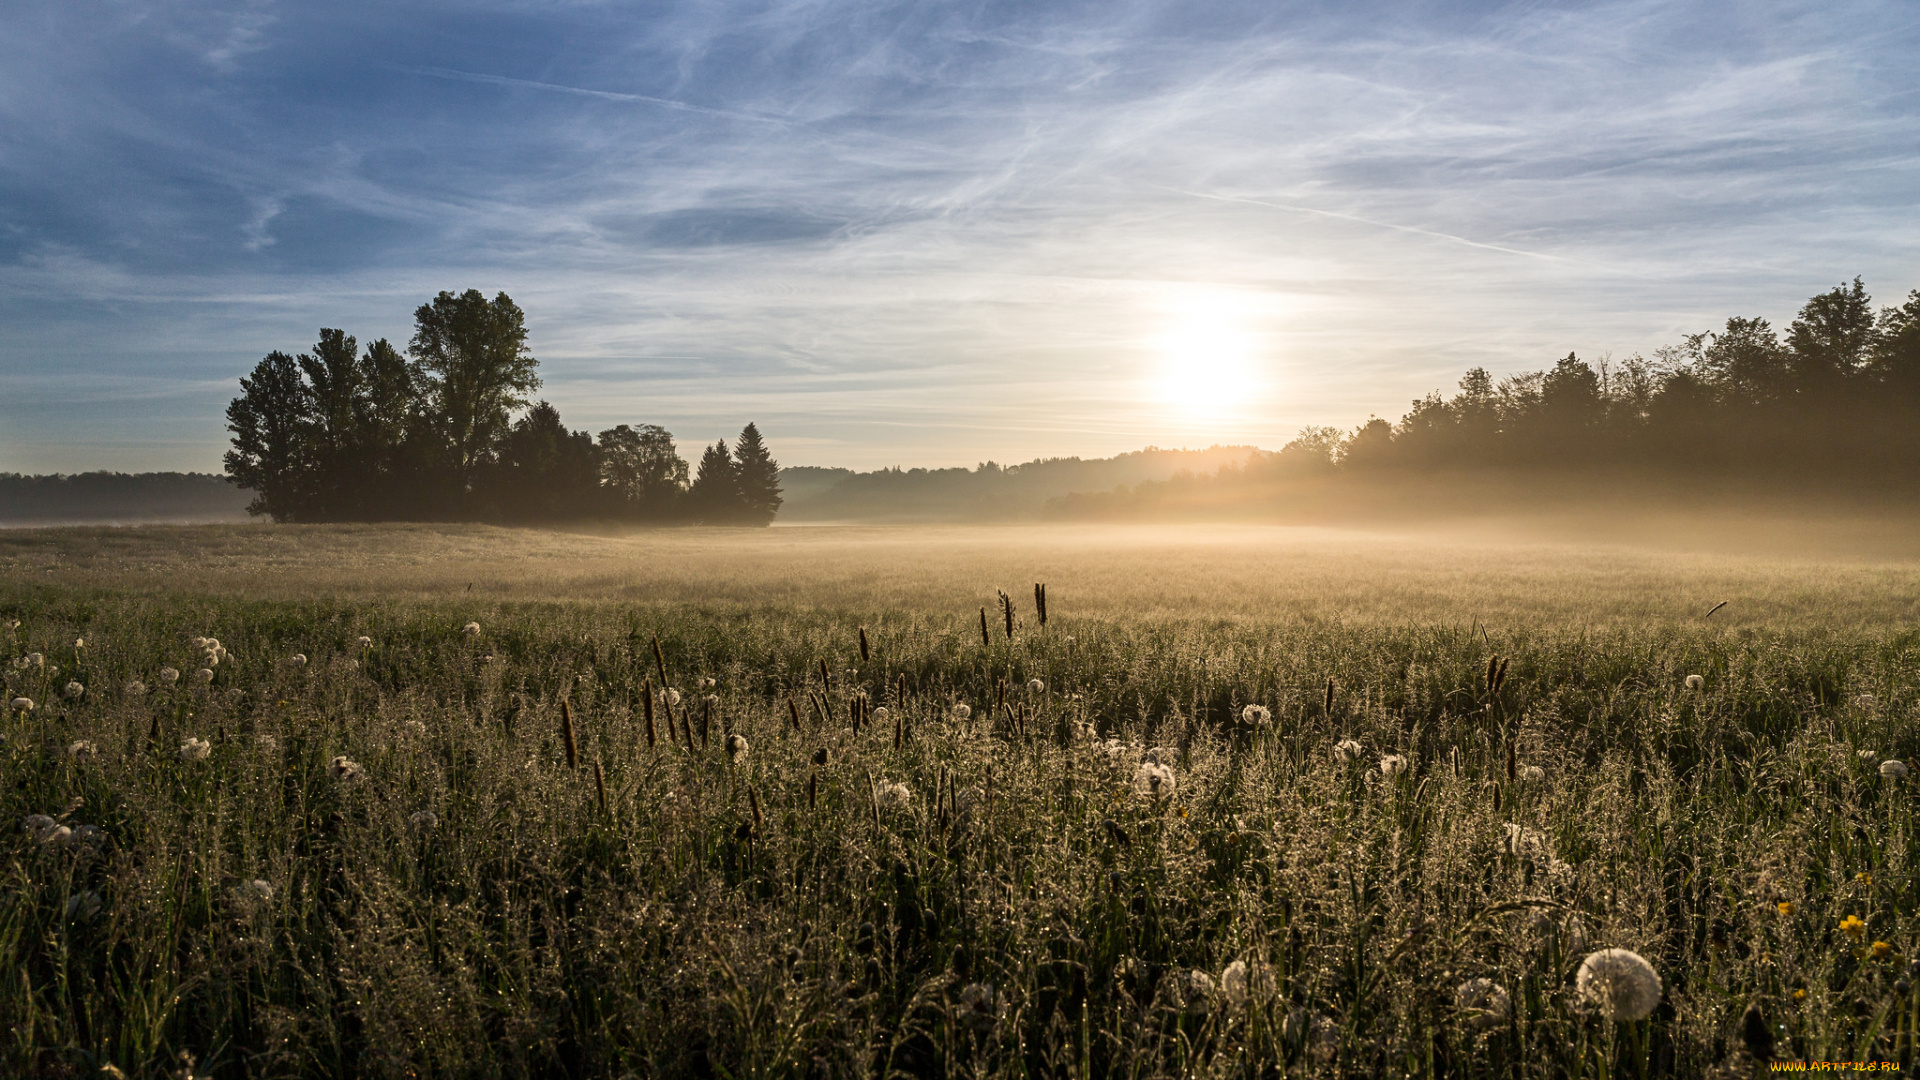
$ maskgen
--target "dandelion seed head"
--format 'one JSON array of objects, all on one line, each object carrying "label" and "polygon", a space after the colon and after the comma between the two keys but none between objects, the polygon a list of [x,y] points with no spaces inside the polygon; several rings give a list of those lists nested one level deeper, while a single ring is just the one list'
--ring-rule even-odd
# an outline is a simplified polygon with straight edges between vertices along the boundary
[{"label": "dandelion seed head", "polygon": [[1176,780],[1173,770],[1168,766],[1145,760],[1138,768],[1133,783],[1136,793],[1143,797],[1151,799],[1160,799],[1170,797],[1175,790]]},{"label": "dandelion seed head", "polygon": [[1253,726],[1266,726],[1271,720],[1271,712],[1266,707],[1256,704],[1248,704],[1241,710],[1241,719],[1243,723]]},{"label": "dandelion seed head", "polygon": [[1039,695],[1046,693],[1047,685],[1043,679],[1035,678],[1028,682],[1026,688],[1029,694]]},{"label": "dandelion seed head", "polygon": [[1185,1004],[1189,1009],[1204,1010],[1209,1003],[1215,988],[1213,979],[1207,972],[1197,969],[1192,969],[1185,973],[1181,980],[1181,989]]},{"label": "dandelion seed head", "polygon": [[344,784],[357,783],[365,774],[360,765],[345,755],[339,755],[330,760],[328,767],[328,773],[331,778]]},{"label": "dandelion seed head", "polygon": [[13,698],[10,704],[14,711],[23,713],[32,711],[34,707],[33,701],[29,698],[22,696]]},{"label": "dandelion seed head", "polygon": [[1536,765],[1528,765],[1518,770],[1520,779],[1532,782],[1544,781],[1546,774],[1544,768]]},{"label": "dandelion seed head", "polygon": [[1870,748],[1863,748],[1855,752],[1856,756],[1859,760],[1866,761],[1870,761],[1878,757],[1877,751]]},{"label": "dandelion seed head", "polygon": [[141,681],[136,679],[127,683],[123,689],[124,694],[129,697],[137,697],[144,696],[147,692],[147,686]]},{"label": "dandelion seed head", "polygon": [[1505,1022],[1511,1010],[1511,998],[1505,988],[1489,979],[1483,977],[1466,980],[1456,990],[1456,1006],[1464,1015],[1471,1026],[1483,1030],[1495,1027]]},{"label": "dandelion seed head", "polygon": [[356,645],[361,648],[369,648],[373,645],[373,641],[371,637],[366,635],[362,635],[356,638]]},{"label": "dandelion seed head", "polygon": [[1356,761],[1363,754],[1363,748],[1360,743],[1352,739],[1344,739],[1335,744],[1333,751],[1334,756],[1339,763],[1345,765]]},{"label": "dandelion seed head", "polygon": [[995,988],[989,983],[974,983],[963,988],[960,996],[961,1022],[978,1032],[989,1031],[997,1025],[999,1017]]},{"label": "dandelion seed head", "polygon": [[888,720],[890,716],[890,712],[888,708],[884,706],[878,706],[873,709],[872,714],[873,720],[877,723],[883,723]]},{"label": "dandelion seed head", "polygon": [[1896,759],[1891,759],[1880,764],[1879,771],[1881,776],[1892,779],[1906,779],[1909,775],[1909,768],[1904,762]]},{"label": "dandelion seed head", "polygon": [[477,637],[481,632],[481,625],[476,621],[470,621],[463,626],[462,633],[468,637]]},{"label": "dandelion seed head", "polygon": [[730,762],[739,763],[747,757],[750,747],[748,740],[742,735],[736,733],[728,736],[725,743],[726,751]]},{"label": "dandelion seed head", "polygon": [[681,693],[675,688],[668,687],[665,692],[665,699],[669,705],[677,707],[680,703],[682,699]]},{"label": "dandelion seed head", "polygon": [[272,734],[262,733],[255,736],[255,747],[263,752],[270,753],[277,751],[279,745],[277,740]]},{"label": "dandelion seed head", "polygon": [[1576,976],[1576,993],[1582,1001],[1598,1010],[1604,1018],[1618,1022],[1632,1022],[1644,1019],[1660,1004],[1663,991],[1662,982],[1654,968],[1639,954],[1627,949],[1611,948],[1590,953],[1582,962]]},{"label": "dandelion seed head", "polygon": [[38,652],[30,652],[23,657],[23,667],[42,668],[46,667],[44,654]]},{"label": "dandelion seed head", "polygon": [[195,671],[193,678],[196,683],[203,685],[210,684],[214,677],[214,672],[210,669],[204,667]]},{"label": "dandelion seed head", "polygon": [[907,808],[912,803],[912,790],[903,783],[882,780],[876,787],[876,799],[883,810],[901,810]]},{"label": "dandelion seed head", "polygon": [[71,700],[76,700],[82,697],[85,693],[85,686],[81,683],[77,681],[69,681],[62,690],[65,697]]},{"label": "dandelion seed head", "polygon": [[431,810],[423,809],[413,813],[409,818],[410,824],[416,829],[423,831],[433,829],[438,823],[438,816]]},{"label": "dandelion seed head", "polygon": [[289,662],[294,668],[303,667],[308,663],[308,659],[304,653],[295,653],[289,658]]},{"label": "dandelion seed head", "polygon": [[1384,755],[1380,762],[1380,769],[1383,775],[1390,777],[1396,777],[1405,773],[1408,767],[1406,758],[1401,755]]},{"label": "dandelion seed head", "polygon": [[52,828],[57,824],[52,817],[42,814],[33,814],[23,818],[23,827],[25,831],[36,835],[41,832]]},{"label": "dandelion seed head", "polygon": [[701,690],[706,691],[711,691],[717,688],[717,679],[710,677],[704,677],[698,681]]},{"label": "dandelion seed head", "polygon": [[176,669],[169,666],[164,666],[158,670],[159,681],[165,684],[172,684],[178,681],[180,677],[180,672]]},{"label": "dandelion seed head", "polygon": [[1236,959],[1226,966],[1221,975],[1220,984],[1223,993],[1230,1002],[1237,1007],[1245,1004],[1248,994],[1248,967],[1244,960]]},{"label": "dandelion seed head", "polygon": [[268,881],[256,878],[249,881],[246,886],[246,890],[253,896],[263,900],[271,900],[275,893],[275,887]]},{"label": "dandelion seed head", "polygon": [[1703,676],[1696,674],[1691,674],[1685,677],[1684,684],[1686,690],[1693,692],[1699,692],[1703,690],[1705,681]]},{"label": "dandelion seed head", "polygon": [[99,755],[94,742],[84,740],[72,742],[67,749],[67,756],[77,762],[85,763],[94,759]]},{"label": "dandelion seed head", "polygon": [[211,753],[211,745],[206,740],[195,737],[190,737],[181,743],[178,753],[179,759],[184,762],[197,762],[206,760]]},{"label": "dandelion seed head", "polygon": [[969,705],[965,703],[956,703],[951,708],[950,713],[954,719],[963,721],[971,718],[971,709]]},{"label": "dandelion seed head", "polygon": [[86,648],[87,644],[84,637],[78,637],[74,643],[74,648],[77,650],[81,650]]}]

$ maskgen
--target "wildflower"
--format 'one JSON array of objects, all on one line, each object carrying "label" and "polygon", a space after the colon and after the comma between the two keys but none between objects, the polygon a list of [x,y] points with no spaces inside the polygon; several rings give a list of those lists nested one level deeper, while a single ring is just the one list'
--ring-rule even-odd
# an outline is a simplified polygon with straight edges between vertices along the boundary
[{"label": "wildflower", "polygon": [[680,703],[682,699],[681,693],[675,688],[668,687],[665,692],[665,697],[668,705],[677,707]]},{"label": "wildflower", "polygon": [[203,665],[210,668],[218,666],[221,660],[222,654],[214,651],[209,651],[203,655]]},{"label": "wildflower", "polygon": [[1863,886],[1872,886],[1872,878],[1870,873],[1863,871],[1855,874],[1855,882]]},{"label": "wildflower", "polygon": [[717,679],[710,677],[704,677],[698,681],[700,689],[707,691],[713,691],[717,686]]},{"label": "wildflower", "polygon": [[66,917],[71,921],[83,921],[91,917],[99,911],[103,901],[97,892],[89,890],[70,897],[65,906]]},{"label": "wildflower", "polygon": [[1407,771],[1407,762],[1405,757],[1400,755],[1385,755],[1380,762],[1381,773],[1389,778],[1396,777]]},{"label": "wildflower", "polygon": [[1536,765],[1528,765],[1519,770],[1519,778],[1525,781],[1536,782],[1544,780],[1546,775],[1544,768]]},{"label": "wildflower", "polygon": [[289,659],[289,663],[294,667],[304,667],[308,661],[307,657],[302,653],[295,653]]},{"label": "wildflower", "polygon": [[728,736],[725,743],[726,752],[730,763],[739,763],[747,757],[750,747],[747,739],[736,733]]},{"label": "wildflower", "polygon": [[462,629],[462,633],[469,638],[476,637],[481,633],[481,625],[476,621],[469,621]]},{"label": "wildflower", "polygon": [[911,804],[912,796],[911,790],[906,784],[882,780],[878,783],[875,790],[875,797],[882,809],[895,810],[905,809]]},{"label": "wildflower", "polygon": [[361,648],[369,648],[373,645],[373,641],[370,636],[362,635],[356,638],[356,645]]},{"label": "wildflower", "polygon": [[1891,944],[1877,940],[1870,945],[1870,953],[1876,959],[1885,959],[1891,955],[1893,951]]},{"label": "wildflower", "polygon": [[45,668],[45,659],[43,654],[38,652],[30,652],[24,657],[21,666],[26,667],[41,668]]},{"label": "wildflower", "polygon": [[1690,674],[1684,680],[1685,690],[1692,692],[1701,692],[1704,687],[1704,677],[1697,674]]},{"label": "wildflower", "polygon": [[33,701],[29,698],[23,696],[12,699],[11,704],[12,709],[18,712],[31,712],[34,707]]},{"label": "wildflower", "polygon": [[67,749],[67,755],[76,762],[85,763],[97,757],[98,753],[94,743],[84,740],[80,740],[72,743]]},{"label": "wildflower", "polygon": [[127,683],[123,689],[125,696],[130,697],[139,697],[144,696],[147,692],[147,686],[141,681],[136,679]]},{"label": "wildflower", "polygon": [[207,741],[196,737],[190,737],[180,745],[178,753],[179,759],[186,762],[196,762],[205,760],[210,754],[211,746]]},{"label": "wildflower", "polygon": [[[85,694],[85,686],[77,681],[69,681],[63,689],[64,696],[71,700],[77,700]],[[1883,773],[1886,773],[1883,766]]]},{"label": "wildflower", "polygon": [[1792,997],[1797,1001],[1804,1000],[1806,996],[1806,992],[1804,988],[1796,988],[1793,992]]},{"label": "wildflower", "polygon": [[884,706],[874,707],[872,714],[872,718],[875,723],[883,724],[890,718],[890,712],[888,708]]},{"label": "wildflower", "polygon": [[1775,905],[1780,915],[1784,917],[1789,917],[1793,915],[1797,909],[1795,904],[1790,901],[1782,901]]},{"label": "wildflower", "polygon": [[1176,786],[1175,774],[1170,767],[1152,762],[1143,762],[1136,773],[1133,783],[1136,792],[1143,797],[1154,799],[1170,797]]},{"label": "wildflower", "polygon": [[430,810],[423,809],[410,815],[409,822],[415,828],[422,831],[432,830],[438,823],[437,814]]},{"label": "wildflower", "polygon": [[1046,693],[1047,685],[1043,679],[1035,678],[1028,682],[1026,688],[1028,693],[1037,695]]},{"label": "wildflower", "polygon": [[172,684],[178,681],[180,677],[180,672],[176,669],[169,666],[163,666],[158,673],[159,681],[165,684]]},{"label": "wildflower", "polygon": [[1214,983],[1212,977],[1205,971],[1194,969],[1184,973],[1181,988],[1185,1003],[1188,1008],[1203,1011],[1214,991]]},{"label": "wildflower", "polygon": [[1255,704],[1248,704],[1243,709],[1241,715],[1242,722],[1252,726],[1266,726],[1271,720],[1271,712],[1263,706]]},{"label": "wildflower", "polygon": [[962,991],[960,999],[962,1023],[980,1033],[990,1032],[997,1024],[999,1016],[994,987],[986,982],[967,985]]},{"label": "wildflower", "polygon": [[1613,948],[1596,951],[1584,959],[1576,975],[1576,992],[1583,1001],[1596,1008],[1605,1019],[1621,1022],[1630,1022],[1646,1019],[1662,999],[1662,981],[1652,966],[1639,954],[1625,949]]},{"label": "wildflower", "polygon": [[246,891],[252,896],[264,900],[271,900],[276,890],[271,883],[262,879],[251,879],[245,886]]},{"label": "wildflower", "polygon": [[950,713],[954,719],[964,721],[969,719],[971,715],[971,711],[970,706],[965,703],[956,703],[951,708]]},{"label": "wildflower", "polygon": [[1510,1012],[1511,999],[1504,987],[1489,979],[1481,977],[1464,981],[1456,990],[1456,1004],[1471,1026],[1483,1030],[1495,1027],[1505,1022]]},{"label": "wildflower", "polygon": [[213,671],[209,668],[203,667],[195,672],[193,678],[196,683],[203,685],[210,684],[214,677]]},{"label": "wildflower", "polygon": [[1865,924],[1858,916],[1850,914],[1839,923],[1839,929],[1851,937],[1859,939],[1864,936]]},{"label": "wildflower", "polygon": [[75,639],[74,646],[75,650],[82,650],[86,648],[86,642],[83,636]]},{"label": "wildflower", "polygon": [[1892,779],[1906,779],[1909,774],[1909,768],[1901,760],[1891,759],[1879,765],[1879,773],[1884,777]]},{"label": "wildflower", "polygon": [[365,775],[362,767],[345,755],[340,755],[331,759],[328,768],[328,773],[331,778],[345,784],[357,783]]},{"label": "wildflower", "polygon": [[1335,745],[1333,752],[1337,762],[1343,765],[1349,764],[1358,758],[1364,750],[1361,744],[1351,739],[1343,739]]}]

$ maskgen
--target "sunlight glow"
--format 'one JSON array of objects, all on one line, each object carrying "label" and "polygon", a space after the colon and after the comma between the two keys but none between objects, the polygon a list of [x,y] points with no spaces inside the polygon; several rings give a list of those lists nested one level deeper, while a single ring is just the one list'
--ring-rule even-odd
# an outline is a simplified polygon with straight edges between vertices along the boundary
[{"label": "sunlight glow", "polygon": [[1152,341],[1159,358],[1159,371],[1148,392],[1159,402],[1189,417],[1219,416],[1241,412],[1266,390],[1260,363],[1260,342],[1253,329],[1251,305],[1235,295],[1213,292],[1196,292],[1179,297],[1168,309],[1164,328]]}]

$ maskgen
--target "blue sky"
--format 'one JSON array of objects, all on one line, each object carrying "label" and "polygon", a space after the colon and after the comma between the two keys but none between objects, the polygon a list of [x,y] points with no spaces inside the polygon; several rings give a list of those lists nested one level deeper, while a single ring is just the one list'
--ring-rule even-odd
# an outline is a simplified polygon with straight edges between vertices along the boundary
[{"label": "blue sky", "polygon": [[1859,273],[1882,303],[1920,285],[1920,6],[1909,0],[1826,3],[973,3],[225,3],[74,0],[0,5],[0,471],[217,469],[235,380],[270,349],[304,350],[322,325],[404,343],[414,307],[440,289],[507,290],[526,310],[548,397],[575,428],[663,423],[690,451],[755,419],[785,464],[953,464],[1220,442],[1280,446],[1303,425],[1390,417],[1476,363],[1505,374],[1565,356],[1643,353],[1741,313],[1787,321],[1804,298]]}]

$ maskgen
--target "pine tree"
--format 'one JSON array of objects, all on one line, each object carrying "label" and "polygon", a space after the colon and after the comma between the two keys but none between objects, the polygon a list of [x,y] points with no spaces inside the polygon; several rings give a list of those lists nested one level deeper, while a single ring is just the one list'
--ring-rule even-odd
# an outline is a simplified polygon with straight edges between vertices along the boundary
[{"label": "pine tree", "polygon": [[739,518],[742,523],[765,526],[772,523],[783,501],[778,475],[780,467],[771,457],[755,425],[749,422],[743,429],[737,441],[733,458],[739,502]]},{"label": "pine tree", "polygon": [[738,520],[740,499],[737,470],[725,442],[721,440],[705,450],[689,493],[689,500],[694,519],[706,524],[727,524]]}]

